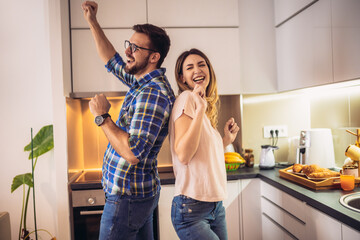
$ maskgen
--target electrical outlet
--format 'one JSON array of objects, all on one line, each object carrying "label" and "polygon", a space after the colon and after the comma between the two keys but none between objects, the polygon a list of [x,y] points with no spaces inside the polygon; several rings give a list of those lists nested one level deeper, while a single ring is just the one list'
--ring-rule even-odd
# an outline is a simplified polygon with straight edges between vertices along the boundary
[{"label": "electrical outlet", "polygon": [[264,126],[263,131],[264,138],[271,138],[271,131],[272,129],[274,133],[273,136],[276,137],[275,131],[278,130],[278,137],[288,137],[288,130],[286,125],[276,125],[272,126]]}]

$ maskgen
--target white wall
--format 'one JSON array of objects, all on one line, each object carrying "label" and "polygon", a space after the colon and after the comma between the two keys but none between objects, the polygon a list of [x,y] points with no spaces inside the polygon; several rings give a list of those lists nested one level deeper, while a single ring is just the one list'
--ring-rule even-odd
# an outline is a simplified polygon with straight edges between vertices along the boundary
[{"label": "white wall", "polygon": [[[1,157],[0,162],[0,211],[10,212],[12,239],[17,239],[20,219],[22,199],[22,189],[20,188],[11,194],[10,189],[13,177],[21,173],[31,172],[31,161],[27,160],[28,153],[23,152],[24,146],[30,142],[30,128],[34,128],[34,135],[43,125],[54,124],[55,149],[39,158],[35,172],[37,219],[37,227],[46,229],[59,239],[69,239],[66,167],[66,157],[59,160],[59,156],[66,155],[66,137],[60,133],[66,127],[62,119],[65,119],[65,99],[63,95],[63,86],[54,77],[55,67],[51,65],[56,57],[50,55],[50,41],[49,20],[54,20],[54,16],[49,15],[49,6],[54,5],[55,0],[38,0],[30,1],[26,0],[12,1],[0,0],[0,29],[1,33],[0,44],[0,107],[1,111],[0,130],[1,135],[0,142]],[[32,202],[29,202],[28,219],[28,228],[33,230]],[[47,234],[41,233],[44,239],[48,238]]]}]

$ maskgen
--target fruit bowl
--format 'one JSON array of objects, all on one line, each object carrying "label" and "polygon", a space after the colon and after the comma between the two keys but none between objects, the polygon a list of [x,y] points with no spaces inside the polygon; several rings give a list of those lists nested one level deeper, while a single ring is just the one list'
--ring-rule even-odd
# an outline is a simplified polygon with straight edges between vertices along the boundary
[{"label": "fruit bowl", "polygon": [[226,152],[225,155],[225,159],[226,171],[236,171],[239,167],[241,168],[245,166],[245,161],[241,156],[239,153],[233,152]]},{"label": "fruit bowl", "polygon": [[239,163],[225,163],[226,169],[226,171],[235,171],[239,168],[241,164]]}]

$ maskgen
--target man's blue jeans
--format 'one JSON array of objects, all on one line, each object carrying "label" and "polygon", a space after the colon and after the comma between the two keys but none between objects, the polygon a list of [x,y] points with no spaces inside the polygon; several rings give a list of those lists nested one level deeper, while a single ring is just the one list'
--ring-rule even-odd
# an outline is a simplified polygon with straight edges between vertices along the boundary
[{"label": "man's blue jeans", "polygon": [[150,198],[132,198],[131,196],[123,195],[112,195],[106,194],[106,201],[101,219],[99,240],[104,240],[143,240],[147,239],[154,240],[153,227],[153,213],[158,203],[160,193]]},{"label": "man's blue jeans", "polygon": [[172,222],[177,234],[181,240],[189,240],[194,239],[198,240],[202,239],[211,240],[227,240],[227,230],[225,216],[225,209],[222,204],[222,202],[203,202],[181,195],[179,196],[175,196],[172,203],[171,216]]}]

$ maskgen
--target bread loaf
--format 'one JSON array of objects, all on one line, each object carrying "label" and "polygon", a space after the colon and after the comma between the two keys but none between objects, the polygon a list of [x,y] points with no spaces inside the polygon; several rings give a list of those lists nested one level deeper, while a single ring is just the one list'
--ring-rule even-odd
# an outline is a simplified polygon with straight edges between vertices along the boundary
[{"label": "bread loaf", "polygon": [[307,177],[312,178],[323,178],[336,177],[340,176],[340,173],[338,172],[333,171],[326,168],[322,168],[319,166],[315,164],[308,165],[294,164],[293,167],[293,171],[296,172],[303,172]]}]

